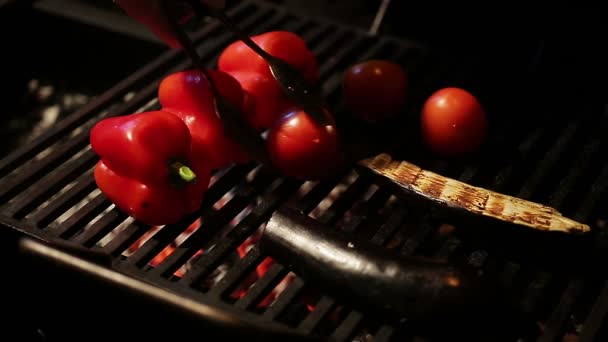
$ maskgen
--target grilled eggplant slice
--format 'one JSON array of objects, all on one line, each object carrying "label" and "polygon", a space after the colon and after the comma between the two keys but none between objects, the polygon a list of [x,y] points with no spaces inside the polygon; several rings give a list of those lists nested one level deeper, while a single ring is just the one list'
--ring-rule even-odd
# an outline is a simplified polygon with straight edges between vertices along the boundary
[{"label": "grilled eggplant slice", "polygon": [[556,209],[537,203],[498,193],[482,188],[473,186],[423,169],[409,162],[393,160],[391,156],[383,153],[372,158],[361,160],[359,164],[384,177],[397,185],[403,190],[426,198],[451,208],[462,209],[473,214],[492,218],[542,231],[573,233],[585,233],[590,232],[590,227],[561,215]]}]

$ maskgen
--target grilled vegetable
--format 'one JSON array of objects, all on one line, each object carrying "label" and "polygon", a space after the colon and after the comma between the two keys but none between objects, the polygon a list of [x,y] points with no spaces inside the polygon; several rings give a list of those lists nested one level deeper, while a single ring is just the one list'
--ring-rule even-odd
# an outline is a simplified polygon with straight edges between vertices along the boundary
[{"label": "grilled vegetable", "polygon": [[[164,110],[173,113],[182,119],[188,126],[192,136],[194,153],[199,157],[205,157],[213,169],[221,168],[233,163],[241,163],[251,160],[245,149],[234,139],[227,134],[222,120],[216,114],[214,106],[214,98],[209,83],[201,72],[196,70],[188,70],[170,74],[161,81],[158,92],[159,101]],[[244,111],[248,105],[244,103],[244,93],[238,81],[228,74],[217,70],[209,70],[208,73],[213,80],[219,93],[234,105]]]},{"label": "grilled vegetable", "polygon": [[[301,37],[294,33],[287,31],[272,31],[250,37],[262,49],[271,55],[285,61],[295,67],[311,85],[318,80],[318,64],[316,58],[308,48],[305,41]],[[255,52],[241,41],[235,41],[224,50],[219,57],[218,62],[218,68],[223,71],[228,72],[243,71],[259,73],[274,80],[267,62]]]},{"label": "grilled vegetable", "polygon": [[[273,165],[285,175],[296,178],[310,180],[322,179],[333,174],[340,167],[341,158],[338,132],[334,125],[320,126],[315,124],[309,115],[301,109],[296,108],[281,115],[269,131],[267,140],[268,150]],[[333,123],[333,116],[328,110],[324,111],[329,121]]]},{"label": "grilled vegetable", "polygon": [[421,117],[421,132],[424,142],[436,153],[453,157],[465,155],[477,151],[486,138],[488,127],[486,115],[479,101],[470,93],[463,89],[451,87],[438,90],[428,98],[423,107]]},{"label": "grilled vegetable", "polygon": [[99,122],[91,129],[90,140],[92,148],[101,158],[94,169],[94,177],[99,188],[111,202],[124,212],[145,223],[152,225],[161,225],[175,223],[186,214],[193,212],[199,208],[210,179],[210,169],[204,159],[195,157],[191,148],[191,137],[187,126],[176,115],[163,111],[153,111],[124,116],[108,118]]},{"label": "grilled vegetable", "polygon": [[348,68],[344,74],[342,82],[342,90],[344,102],[348,109],[360,118],[366,121],[375,122],[379,122],[383,120],[394,116],[403,110],[406,101],[408,85],[408,77],[404,68],[397,63],[387,60],[367,60],[355,64]]},{"label": "grilled vegetable", "polygon": [[544,231],[553,231],[569,233],[586,233],[590,231],[589,226],[564,217],[555,209],[541,204],[502,194],[474,186],[428,171],[408,162],[394,160],[387,154],[380,154],[378,156],[360,161],[359,164],[388,179],[406,192],[421,196],[446,206],[464,210],[471,213]]},{"label": "grilled vegetable", "polygon": [[283,209],[274,214],[264,229],[260,242],[260,249],[318,287],[327,290],[347,303],[353,303],[399,318],[405,318],[424,321],[458,316],[464,312],[476,311],[494,296],[495,287],[485,285],[472,269],[461,268],[443,262],[417,257],[405,257],[366,241],[359,241],[354,237],[322,225],[313,219],[290,209]]},{"label": "grilled vegetable", "polygon": [[241,71],[236,71],[228,73],[232,76],[239,82],[244,91],[254,99],[255,107],[253,110],[246,111],[248,121],[255,129],[266,129],[272,126],[280,113],[284,111],[286,105],[283,94],[281,90],[274,79],[260,73]]}]

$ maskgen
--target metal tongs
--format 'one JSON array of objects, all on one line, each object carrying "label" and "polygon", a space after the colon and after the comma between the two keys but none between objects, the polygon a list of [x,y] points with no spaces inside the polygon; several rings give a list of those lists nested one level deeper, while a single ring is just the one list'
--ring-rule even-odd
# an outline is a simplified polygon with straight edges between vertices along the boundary
[{"label": "metal tongs", "polygon": [[[330,124],[323,110],[324,102],[318,90],[310,85],[297,69],[286,62],[269,54],[257,45],[250,37],[237,27],[224,11],[210,7],[196,0],[186,0],[198,17],[210,16],[219,20],[225,27],[229,29],[235,38],[242,41],[268,63],[271,73],[287,97],[303,109],[318,125],[325,126]],[[246,121],[240,110],[234,106],[220,94],[216,86],[206,70],[198,53],[191,40],[171,13],[168,0],[163,0],[161,3],[174,33],[195,67],[199,70],[208,81],[214,97],[216,114],[223,122],[227,133],[240,143],[254,158],[265,164],[269,164],[269,158],[264,141],[255,129],[250,126]]]}]

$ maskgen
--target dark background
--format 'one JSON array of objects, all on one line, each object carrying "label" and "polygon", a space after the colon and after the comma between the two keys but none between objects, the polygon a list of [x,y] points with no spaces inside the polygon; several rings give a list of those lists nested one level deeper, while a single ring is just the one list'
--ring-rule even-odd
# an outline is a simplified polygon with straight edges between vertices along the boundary
[{"label": "dark background", "polygon": [[[469,83],[465,85],[483,99],[492,97],[488,105],[519,120],[517,108],[531,107],[554,116],[565,115],[578,106],[594,103],[605,104],[606,27],[597,8],[553,4],[549,7],[477,8],[460,2],[449,8],[434,2],[415,3],[395,0],[390,4],[379,33],[425,42],[446,61],[468,75]],[[57,119],[69,113],[91,97],[100,94],[167,49],[156,38],[124,14],[109,0],[41,0],[34,3],[28,0],[8,1],[0,1],[0,36],[4,46],[1,59],[3,104],[0,108],[0,133],[3,137],[0,158],[52,125],[53,120],[43,120],[45,111],[50,107],[59,112]],[[380,4],[380,0],[306,0],[265,0],[309,16],[320,17],[369,31]]]}]

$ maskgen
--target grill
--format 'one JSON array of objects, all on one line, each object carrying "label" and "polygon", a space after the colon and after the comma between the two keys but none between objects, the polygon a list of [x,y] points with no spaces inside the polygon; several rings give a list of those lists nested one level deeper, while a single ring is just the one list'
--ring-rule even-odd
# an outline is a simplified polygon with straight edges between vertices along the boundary
[{"label": "grill", "polygon": [[[304,182],[285,178],[253,163],[216,171],[200,211],[173,225],[155,228],[134,221],[116,209],[98,190],[91,173],[97,158],[88,145],[90,127],[102,118],[158,108],[156,92],[159,81],[167,74],[190,66],[183,54],[171,50],[140,69],[0,162],[0,222],[11,237],[26,235],[41,241],[66,240],[90,250],[111,254],[111,273],[105,273],[93,264],[79,262],[34,243],[22,245],[37,257],[28,259],[36,274],[26,268],[12,270],[28,295],[40,303],[65,306],[75,311],[61,318],[41,314],[38,323],[51,333],[59,326],[80,330],[74,322],[86,321],[100,333],[110,326],[133,327],[138,316],[147,317],[152,328],[139,327],[138,337],[164,327],[175,332],[188,331],[202,337],[213,334],[245,334],[254,339],[293,333],[289,338],[328,338],[336,341],[359,340],[389,341],[422,340],[426,337],[405,321],[397,323],[360,311],[325,294],[322,287],[309,284],[279,263],[271,263],[252,241],[273,212],[284,205],[292,206],[337,229],[364,237],[406,255],[424,255],[466,261],[483,271],[498,272],[528,313],[526,325],[505,324],[505,330],[495,331],[495,339],[552,341],[576,338],[586,341],[606,339],[605,315],[608,309],[608,283],[602,268],[601,237],[586,239],[555,237],[478,224],[471,219],[453,218],[415,200],[398,199],[392,189],[364,170],[350,170],[324,182]],[[581,107],[566,120],[555,119],[536,125],[551,113],[542,113],[528,124],[507,120],[491,141],[492,148],[503,153],[490,160],[475,159],[461,162],[439,161],[409,150],[402,155],[424,168],[479,186],[551,205],[566,215],[602,230],[608,217],[603,209],[608,203],[608,161],[605,157],[608,110],[591,106]],[[355,29],[316,19],[308,19],[268,4],[243,0],[228,9],[230,16],[252,34],[280,28],[301,34],[321,63],[322,90],[341,122],[344,109],[339,96],[341,72],[355,61],[381,57],[398,61],[413,71],[410,103],[419,103],[430,91],[445,84],[471,82],[422,45],[388,37],[373,37]],[[207,65],[212,68],[220,51],[232,41],[227,32],[216,23],[208,23],[192,34]],[[386,142],[375,129],[352,125],[353,138],[364,130],[377,141]],[[101,319],[94,323],[79,316],[83,313]],[[463,330],[472,332],[478,329],[473,322]],[[107,306],[112,318],[97,311]],[[420,108],[410,108],[410,120]],[[11,258],[14,244],[5,249]]]}]

